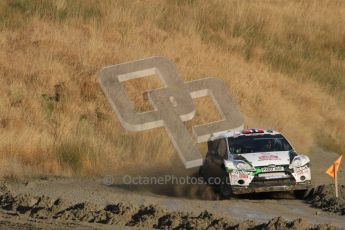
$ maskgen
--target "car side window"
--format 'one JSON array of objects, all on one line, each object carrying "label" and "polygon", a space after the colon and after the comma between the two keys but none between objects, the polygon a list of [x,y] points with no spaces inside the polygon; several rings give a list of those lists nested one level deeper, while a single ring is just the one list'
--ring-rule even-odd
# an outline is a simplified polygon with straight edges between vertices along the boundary
[{"label": "car side window", "polygon": [[219,140],[215,140],[213,141],[209,141],[208,144],[208,153],[212,155],[217,155]]},{"label": "car side window", "polygon": [[221,138],[219,142],[217,151],[219,156],[222,156],[220,157],[225,158],[227,152],[227,148],[226,143],[224,138]]}]

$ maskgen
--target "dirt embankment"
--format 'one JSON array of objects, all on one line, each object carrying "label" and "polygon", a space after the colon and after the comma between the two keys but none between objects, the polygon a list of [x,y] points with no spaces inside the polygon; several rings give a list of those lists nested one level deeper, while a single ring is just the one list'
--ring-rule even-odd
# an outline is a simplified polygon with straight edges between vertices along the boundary
[{"label": "dirt embankment", "polygon": [[327,186],[323,185],[315,188],[311,191],[310,195],[306,198],[306,202],[310,204],[314,207],[322,209],[324,211],[332,212],[334,213],[338,213],[341,215],[345,215],[345,186],[343,185],[339,186],[339,197],[335,199],[334,191],[334,187],[333,185],[329,185]]}]

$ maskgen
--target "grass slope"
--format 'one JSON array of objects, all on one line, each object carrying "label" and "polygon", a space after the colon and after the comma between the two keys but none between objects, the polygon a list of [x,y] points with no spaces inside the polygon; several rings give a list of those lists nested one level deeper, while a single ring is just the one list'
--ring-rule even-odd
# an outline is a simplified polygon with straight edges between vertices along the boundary
[{"label": "grass slope", "polygon": [[[158,164],[167,167],[178,161],[174,150],[164,130],[158,129],[137,133],[131,133],[122,128],[97,84],[97,73],[102,67],[154,55],[163,55],[175,62],[183,80],[199,79],[208,76],[217,76],[224,79],[230,91],[240,105],[248,126],[273,128],[283,132],[299,151],[308,153],[313,146],[318,145],[336,151],[344,151],[345,125],[345,64],[345,17],[345,3],[341,1],[202,1],[193,0],[135,1],[13,0],[0,1],[0,163],[0,176],[5,177],[33,176],[42,174],[65,175],[96,175],[115,172],[136,167],[143,169]],[[160,85],[156,76],[150,78],[126,82],[124,86],[140,111],[151,108],[141,95],[146,90]],[[194,124],[215,120],[218,116],[209,98],[196,101],[198,111],[195,120],[186,123],[189,128]]]}]

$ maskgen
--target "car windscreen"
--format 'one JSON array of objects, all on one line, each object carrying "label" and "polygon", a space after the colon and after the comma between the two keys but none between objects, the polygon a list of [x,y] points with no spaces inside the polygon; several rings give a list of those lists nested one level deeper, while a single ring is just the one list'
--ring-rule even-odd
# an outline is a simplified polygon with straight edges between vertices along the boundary
[{"label": "car windscreen", "polygon": [[257,152],[262,152],[283,151],[288,151],[292,149],[291,145],[288,142],[281,134],[274,135],[264,134],[266,135],[244,136],[232,137],[228,138],[229,148],[230,152],[236,154],[241,154]]}]

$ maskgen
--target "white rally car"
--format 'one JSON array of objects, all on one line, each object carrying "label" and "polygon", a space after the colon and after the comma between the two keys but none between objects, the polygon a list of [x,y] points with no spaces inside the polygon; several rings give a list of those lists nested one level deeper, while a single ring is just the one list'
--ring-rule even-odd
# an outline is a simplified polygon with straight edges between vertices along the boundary
[{"label": "white rally car", "polygon": [[227,197],[233,194],[241,194],[259,192],[288,191],[305,191],[311,186],[311,179],[310,160],[308,156],[300,155],[299,156],[283,135],[276,131],[259,129],[247,129],[240,132],[228,132],[212,138],[208,141],[208,151],[203,165],[199,171],[206,181],[212,184],[217,182],[216,178],[220,181],[219,191],[223,197]]}]

